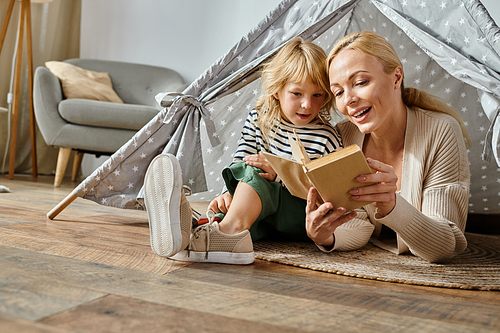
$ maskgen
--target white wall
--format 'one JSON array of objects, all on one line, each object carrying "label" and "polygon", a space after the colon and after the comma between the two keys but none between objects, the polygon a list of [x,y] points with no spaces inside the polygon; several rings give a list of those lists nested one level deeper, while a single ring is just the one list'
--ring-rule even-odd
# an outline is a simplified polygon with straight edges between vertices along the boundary
[{"label": "white wall", "polygon": [[495,22],[496,24],[500,26],[500,11],[499,0],[480,0],[486,8]]},{"label": "white wall", "polygon": [[82,0],[81,49],[80,57],[127,61],[169,67],[179,72],[187,82],[193,81],[256,25],[273,9],[279,4],[280,0]]},{"label": "white wall", "polygon": [[[258,23],[267,13],[278,5],[281,0],[82,0],[81,47],[80,57],[127,61],[169,67],[179,72],[187,82],[191,82],[240,39],[246,33]],[[500,7],[497,0],[481,0],[495,21],[500,25]]]},{"label": "white wall", "polygon": [[[254,27],[273,9],[282,1],[278,0],[82,0],[82,12],[80,57],[133,62],[167,67],[175,70],[181,74],[186,82],[192,82],[220,57],[232,47],[249,31]],[[84,177],[88,175],[108,158],[103,156],[98,159],[91,155],[86,154],[82,163],[82,172]]]},{"label": "white wall", "polygon": [[[264,18],[266,14],[279,4],[281,0],[82,0],[81,42],[80,53],[81,58],[91,58],[135,62],[172,68],[181,74],[188,83],[194,80]],[[106,157],[96,158],[86,154],[82,166],[84,177],[105,161]],[[495,21],[500,25],[500,7],[497,0],[482,0],[483,3]]]}]

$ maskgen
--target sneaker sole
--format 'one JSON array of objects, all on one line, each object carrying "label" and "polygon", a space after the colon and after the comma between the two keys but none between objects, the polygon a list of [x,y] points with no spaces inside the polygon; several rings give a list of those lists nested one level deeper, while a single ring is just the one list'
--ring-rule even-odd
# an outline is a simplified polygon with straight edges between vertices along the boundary
[{"label": "sneaker sole", "polygon": [[176,158],[170,154],[161,154],[154,158],[147,170],[145,177],[145,185],[144,200],[148,216],[149,224],[151,247],[154,253],[163,257],[168,257],[173,255],[181,250],[182,240],[182,236],[180,224],[180,206],[182,186],[179,176],[181,173],[181,168]]},{"label": "sneaker sole", "polygon": [[173,256],[168,258],[181,261],[195,262],[218,263],[230,264],[245,265],[250,264],[254,262],[254,252],[248,253],[240,253],[218,252],[208,252],[208,258],[206,258],[206,252],[198,252],[183,250]]}]

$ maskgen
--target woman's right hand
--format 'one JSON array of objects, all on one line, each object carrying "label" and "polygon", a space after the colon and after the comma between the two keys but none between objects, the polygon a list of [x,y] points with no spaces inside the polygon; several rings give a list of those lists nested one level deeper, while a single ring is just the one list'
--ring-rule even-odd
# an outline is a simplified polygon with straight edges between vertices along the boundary
[{"label": "woman's right hand", "polygon": [[345,208],[341,207],[333,211],[333,205],[329,202],[318,205],[317,199],[318,195],[316,188],[311,187],[308,193],[306,212],[306,228],[307,234],[315,243],[315,244],[327,247],[333,247],[335,240],[333,234],[336,228],[352,219],[358,215],[354,211],[344,215],[345,211]]},{"label": "woman's right hand", "polygon": [[231,204],[232,200],[232,198],[229,192],[225,192],[217,197],[213,200],[210,203],[207,209],[207,210],[211,210],[215,213],[220,213],[227,214],[227,212]]},{"label": "woman's right hand", "polygon": [[384,216],[388,215],[394,208],[396,204],[396,195],[398,178],[396,174],[393,166],[381,162],[367,157],[367,161],[369,165],[377,173],[362,175],[356,178],[360,182],[372,182],[376,184],[350,190],[351,198],[357,201],[372,201],[378,209],[377,215]]}]

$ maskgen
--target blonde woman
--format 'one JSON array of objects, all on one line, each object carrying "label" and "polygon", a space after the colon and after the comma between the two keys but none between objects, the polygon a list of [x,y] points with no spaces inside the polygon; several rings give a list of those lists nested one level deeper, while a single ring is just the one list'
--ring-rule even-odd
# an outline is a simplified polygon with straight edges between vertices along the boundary
[{"label": "blonde woman", "polygon": [[347,35],[335,45],[328,58],[330,86],[336,107],[347,119],[337,125],[345,145],[358,144],[366,155],[369,165],[376,173],[357,177],[360,182],[377,182],[375,185],[350,190],[353,200],[374,201],[362,209],[346,214],[344,208],[334,207],[329,203],[316,205],[317,192],[312,188],[309,193],[306,226],[309,236],[323,251],[359,249],[372,238],[377,245],[398,253],[403,253],[408,251],[431,262],[443,261],[463,251],[468,246],[464,233],[467,215],[470,178],[466,148],[470,141],[464,123],[448,105],[438,98],[413,88],[405,88],[403,84],[404,76],[402,65],[391,45],[381,35],[368,31]]}]

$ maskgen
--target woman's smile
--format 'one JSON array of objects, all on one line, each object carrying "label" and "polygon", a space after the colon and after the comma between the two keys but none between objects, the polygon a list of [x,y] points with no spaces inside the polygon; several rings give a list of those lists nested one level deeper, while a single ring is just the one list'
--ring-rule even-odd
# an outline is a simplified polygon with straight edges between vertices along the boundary
[{"label": "woman's smile", "polygon": [[372,108],[370,107],[366,107],[368,108],[362,107],[364,108],[359,108],[355,110],[353,111],[355,112],[351,112],[351,117],[355,118],[355,121],[360,122],[364,120],[368,115]]}]

